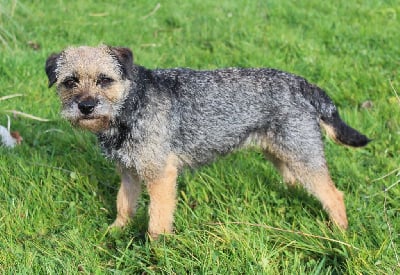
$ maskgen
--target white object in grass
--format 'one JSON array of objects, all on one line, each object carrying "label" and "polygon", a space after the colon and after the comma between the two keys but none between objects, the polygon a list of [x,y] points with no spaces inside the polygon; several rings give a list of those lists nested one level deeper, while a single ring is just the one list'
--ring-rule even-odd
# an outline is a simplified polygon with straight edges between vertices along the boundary
[{"label": "white object in grass", "polygon": [[0,145],[2,144],[7,147],[11,147],[10,148],[14,147],[17,143],[16,139],[13,138],[10,133],[6,127],[0,125],[0,139],[1,143]]}]

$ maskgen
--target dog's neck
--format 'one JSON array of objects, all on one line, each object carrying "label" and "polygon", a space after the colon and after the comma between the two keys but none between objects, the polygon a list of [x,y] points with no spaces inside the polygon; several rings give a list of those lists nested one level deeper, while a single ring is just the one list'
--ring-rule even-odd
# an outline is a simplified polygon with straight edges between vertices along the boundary
[{"label": "dog's neck", "polygon": [[145,108],[149,101],[149,96],[147,95],[148,85],[151,80],[151,72],[143,67],[137,66],[132,67],[132,73],[129,78],[131,79],[131,85],[129,90],[119,109],[118,115],[111,120],[109,129],[96,134],[103,150],[106,155],[113,158],[113,152],[120,149],[127,138],[129,138],[131,142],[135,143],[140,142],[140,136],[134,133],[139,133],[139,129],[135,130],[140,122],[142,111]]}]

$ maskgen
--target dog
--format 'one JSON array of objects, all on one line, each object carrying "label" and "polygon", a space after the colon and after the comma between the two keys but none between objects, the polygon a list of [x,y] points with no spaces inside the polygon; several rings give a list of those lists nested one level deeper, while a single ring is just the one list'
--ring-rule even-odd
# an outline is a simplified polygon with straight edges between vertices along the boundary
[{"label": "dog", "polygon": [[69,47],[59,53],[49,56],[45,66],[50,88],[55,84],[62,104],[61,115],[74,125],[95,133],[106,157],[115,161],[121,176],[121,184],[117,196],[117,216],[111,227],[124,227],[134,215],[143,181],[150,196],[148,232],[152,238],[173,232],[173,217],[176,204],[176,181],[179,171],[186,166],[194,167],[208,163],[217,157],[244,147],[259,147],[282,175],[285,182],[292,184],[299,182],[305,189],[319,200],[332,221],[340,228],[346,229],[348,225],[343,195],[335,186],[329,174],[324,154],[321,128],[338,143],[352,147],[363,147],[371,140],[343,122],[333,102],[323,90],[301,77],[279,70],[263,68],[232,68],[204,71],[182,68],[149,70],[134,63],[131,49],[101,45],[97,47]]}]

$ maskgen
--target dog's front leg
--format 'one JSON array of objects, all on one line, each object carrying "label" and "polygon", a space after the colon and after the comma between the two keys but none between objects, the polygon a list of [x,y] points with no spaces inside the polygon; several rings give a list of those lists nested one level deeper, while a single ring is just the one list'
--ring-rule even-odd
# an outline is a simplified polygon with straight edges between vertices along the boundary
[{"label": "dog's front leg", "polygon": [[157,238],[159,234],[165,234],[172,233],[173,229],[173,217],[176,205],[176,182],[178,171],[177,167],[171,162],[167,162],[166,166],[161,174],[157,179],[148,181],[147,184],[148,192],[150,197],[149,214],[149,221],[148,232],[153,239]]},{"label": "dog's front leg", "polygon": [[110,227],[122,227],[126,225],[134,214],[136,210],[138,199],[141,193],[141,182],[136,172],[125,168],[120,168],[121,179],[121,183],[120,188],[118,192],[117,199],[117,216],[114,222]]}]

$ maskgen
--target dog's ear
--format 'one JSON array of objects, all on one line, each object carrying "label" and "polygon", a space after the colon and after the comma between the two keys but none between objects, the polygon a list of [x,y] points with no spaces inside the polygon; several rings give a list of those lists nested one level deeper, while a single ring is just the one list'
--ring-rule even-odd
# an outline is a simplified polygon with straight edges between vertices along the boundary
[{"label": "dog's ear", "polygon": [[109,47],[110,51],[110,54],[115,58],[116,58],[121,67],[123,75],[123,77],[130,78],[131,78],[133,63],[133,55],[132,51],[128,48],[122,47]]},{"label": "dog's ear", "polygon": [[56,71],[57,66],[57,62],[61,55],[61,53],[57,53],[59,54],[53,54],[49,56],[46,62],[45,69],[46,73],[48,77],[48,85],[49,89],[57,80]]}]

